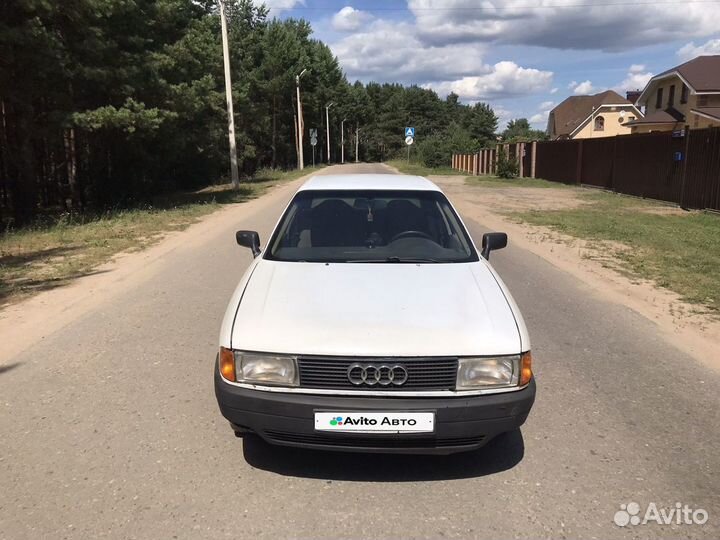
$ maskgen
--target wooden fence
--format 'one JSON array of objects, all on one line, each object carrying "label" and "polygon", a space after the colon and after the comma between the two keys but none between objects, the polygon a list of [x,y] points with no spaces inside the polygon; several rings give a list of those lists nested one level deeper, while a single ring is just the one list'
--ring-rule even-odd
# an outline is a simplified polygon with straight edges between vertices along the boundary
[{"label": "wooden fence", "polygon": [[[676,203],[684,208],[720,210],[720,127],[707,129],[664,132],[578,140],[548,141],[499,145],[510,157],[518,160],[520,176],[538,178],[562,183],[593,186],[621,193]],[[474,154],[459,154],[452,157],[453,168],[477,175],[492,175],[496,173],[497,149],[486,149]]]}]

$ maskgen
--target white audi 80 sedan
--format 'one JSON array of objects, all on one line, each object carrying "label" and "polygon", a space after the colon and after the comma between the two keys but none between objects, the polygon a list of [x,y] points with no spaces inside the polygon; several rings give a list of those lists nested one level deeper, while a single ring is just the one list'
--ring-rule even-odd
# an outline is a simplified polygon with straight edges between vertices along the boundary
[{"label": "white audi 80 sedan", "polygon": [[254,434],[273,444],[307,448],[373,452],[450,453],[477,449],[501,433],[518,429],[525,422],[535,398],[529,336],[515,301],[488,260],[491,251],[507,246],[507,236],[501,232],[484,234],[480,254],[453,206],[437,186],[425,178],[396,175],[329,175],[312,177],[294,195],[263,249],[257,231],[237,231],[237,243],[251,249],[254,257],[230,301],[222,325],[215,374],[215,390],[220,409],[237,435]]}]

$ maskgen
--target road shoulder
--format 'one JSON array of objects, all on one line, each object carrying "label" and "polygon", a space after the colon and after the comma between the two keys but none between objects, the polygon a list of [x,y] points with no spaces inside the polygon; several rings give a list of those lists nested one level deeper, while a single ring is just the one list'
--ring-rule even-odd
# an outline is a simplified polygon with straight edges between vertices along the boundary
[{"label": "road shoulder", "polygon": [[[528,251],[546,260],[556,267],[581,280],[592,294],[605,300],[628,307],[654,323],[664,338],[678,348],[714,370],[720,371],[720,363],[714,354],[720,341],[720,321],[699,311],[697,307],[682,300],[678,294],[659,287],[651,281],[631,277],[587,255],[594,249],[590,242],[564,236],[547,228],[515,222],[501,213],[497,199],[493,203],[493,198],[502,195],[494,188],[482,188],[466,185],[463,177],[436,176],[430,178],[442,188],[463,216],[478,222],[489,229],[508,232],[511,244]],[[532,197],[538,197],[536,188],[506,188],[516,190],[532,190]],[[517,194],[524,197],[529,194],[522,192]]]},{"label": "road shoulder", "polygon": [[102,304],[152,277],[162,265],[164,256],[176,250],[193,248],[231,227],[240,215],[246,216],[260,213],[276,204],[280,198],[288,198],[306,178],[314,172],[296,180],[275,185],[258,198],[245,202],[224,206],[216,212],[209,214],[184,230],[167,233],[161,241],[142,251],[118,253],[109,262],[96,267],[91,275],[81,277],[68,285],[39,293],[17,303],[6,306],[0,313],[0,341],[4,344],[0,353],[0,365],[7,363],[10,359],[93,310],[101,308]]}]

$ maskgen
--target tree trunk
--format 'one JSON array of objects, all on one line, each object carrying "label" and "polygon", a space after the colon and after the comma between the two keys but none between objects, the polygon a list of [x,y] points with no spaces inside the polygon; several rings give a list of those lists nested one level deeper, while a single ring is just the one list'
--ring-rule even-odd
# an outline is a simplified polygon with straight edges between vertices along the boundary
[{"label": "tree trunk", "polygon": [[4,218],[5,213],[8,209],[8,185],[9,181],[8,156],[8,150],[7,123],[5,108],[5,102],[3,98],[0,98],[0,186],[2,201],[0,219]]},{"label": "tree trunk", "polygon": [[271,144],[272,152],[271,166],[274,170],[277,166],[277,97],[275,94],[273,97],[272,110],[272,142]]},{"label": "tree trunk", "polygon": [[64,130],[64,142],[66,171],[67,179],[70,191],[71,203],[71,211],[80,207],[80,201],[78,196],[77,173],[77,161],[75,137],[75,132],[74,128]]},{"label": "tree trunk", "polygon": [[33,156],[31,119],[33,115],[33,108],[29,104],[20,111],[15,110],[16,130],[16,137],[18,148],[18,163],[17,178],[13,186],[13,207],[16,226],[21,226],[30,223],[36,214],[37,202],[37,184]]}]

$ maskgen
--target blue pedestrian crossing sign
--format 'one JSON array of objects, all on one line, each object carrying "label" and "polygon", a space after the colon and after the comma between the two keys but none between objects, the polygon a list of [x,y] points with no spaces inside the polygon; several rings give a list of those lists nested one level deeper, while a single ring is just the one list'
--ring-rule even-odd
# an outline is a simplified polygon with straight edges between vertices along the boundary
[{"label": "blue pedestrian crossing sign", "polygon": [[405,127],[405,137],[410,137],[414,138],[415,136],[415,128],[413,127]]}]

